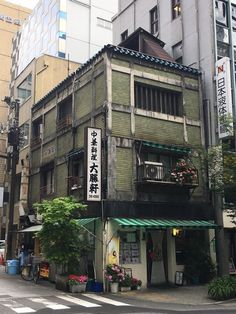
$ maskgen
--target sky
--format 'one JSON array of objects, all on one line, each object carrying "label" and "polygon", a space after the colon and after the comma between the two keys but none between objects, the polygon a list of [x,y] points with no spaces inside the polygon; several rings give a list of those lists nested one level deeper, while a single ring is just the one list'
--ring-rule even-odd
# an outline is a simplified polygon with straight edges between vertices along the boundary
[{"label": "sky", "polygon": [[13,3],[19,5],[20,5],[24,7],[26,7],[32,9],[33,9],[39,0],[7,0],[5,1]]}]

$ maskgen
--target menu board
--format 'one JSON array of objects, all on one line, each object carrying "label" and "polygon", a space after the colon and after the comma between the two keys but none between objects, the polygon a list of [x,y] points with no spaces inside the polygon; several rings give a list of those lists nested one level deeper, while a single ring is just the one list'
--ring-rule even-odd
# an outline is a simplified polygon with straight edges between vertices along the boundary
[{"label": "menu board", "polygon": [[125,235],[121,235],[120,243],[119,258],[121,264],[133,264],[140,263],[140,245],[138,241],[137,240],[137,236],[135,232],[126,232],[126,234]]}]

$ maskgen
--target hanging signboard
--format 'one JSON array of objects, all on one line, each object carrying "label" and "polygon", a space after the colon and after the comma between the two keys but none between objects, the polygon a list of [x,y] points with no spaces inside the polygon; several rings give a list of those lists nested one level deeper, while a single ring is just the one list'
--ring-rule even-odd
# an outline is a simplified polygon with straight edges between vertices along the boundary
[{"label": "hanging signboard", "polygon": [[88,127],[87,130],[87,201],[101,201],[101,129]]},{"label": "hanging signboard", "polygon": [[225,138],[232,135],[233,127],[232,122],[229,121],[232,116],[232,104],[231,83],[230,64],[230,60],[228,57],[224,57],[216,62],[216,84],[217,102],[218,124],[219,139]]}]

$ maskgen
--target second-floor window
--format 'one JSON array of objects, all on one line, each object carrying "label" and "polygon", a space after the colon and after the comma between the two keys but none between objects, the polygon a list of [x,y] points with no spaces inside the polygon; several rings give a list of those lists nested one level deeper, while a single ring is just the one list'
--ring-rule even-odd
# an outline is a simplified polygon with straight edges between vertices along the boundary
[{"label": "second-floor window", "polygon": [[158,13],[157,6],[155,6],[150,12],[150,30],[151,34],[155,35],[158,31]]},{"label": "second-floor window", "polygon": [[43,196],[50,195],[54,193],[54,168],[49,168],[42,171],[41,191],[41,196]]},{"label": "second-floor window", "polygon": [[135,83],[135,107],[141,109],[149,111],[157,112],[177,116],[183,116],[182,108],[181,93],[173,91],[158,88],[158,87],[143,84],[139,83]]},{"label": "second-floor window", "polygon": [[172,0],[172,19],[176,19],[177,17],[181,15],[181,6],[180,2],[182,1],[179,0]]},{"label": "second-floor window", "polygon": [[22,103],[26,101],[31,95],[32,89],[32,74],[29,74],[26,78],[17,88],[17,97],[20,98],[21,102]]},{"label": "second-floor window", "polygon": [[125,30],[121,35],[121,41],[124,41],[128,36],[128,30]]}]

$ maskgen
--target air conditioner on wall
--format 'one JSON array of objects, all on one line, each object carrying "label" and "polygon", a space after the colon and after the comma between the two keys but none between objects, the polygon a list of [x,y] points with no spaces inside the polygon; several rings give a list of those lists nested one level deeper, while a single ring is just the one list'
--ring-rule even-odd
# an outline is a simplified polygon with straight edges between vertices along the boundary
[{"label": "air conditioner on wall", "polygon": [[163,170],[163,164],[158,162],[144,161],[144,178],[148,180],[163,180],[163,175],[164,177]]}]

